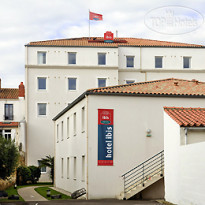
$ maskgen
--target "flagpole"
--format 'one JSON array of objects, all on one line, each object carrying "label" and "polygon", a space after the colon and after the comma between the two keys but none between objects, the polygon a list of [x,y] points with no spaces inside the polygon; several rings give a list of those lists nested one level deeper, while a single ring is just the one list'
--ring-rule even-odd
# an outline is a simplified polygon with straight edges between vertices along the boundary
[{"label": "flagpole", "polygon": [[89,40],[90,38],[90,8],[89,10]]}]

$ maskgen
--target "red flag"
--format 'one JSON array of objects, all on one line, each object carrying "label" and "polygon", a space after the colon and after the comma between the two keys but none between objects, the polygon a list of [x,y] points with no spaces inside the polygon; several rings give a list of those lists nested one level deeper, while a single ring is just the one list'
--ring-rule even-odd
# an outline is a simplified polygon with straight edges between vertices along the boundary
[{"label": "red flag", "polygon": [[103,15],[91,12],[89,12],[89,20],[93,20],[98,21],[103,20]]}]

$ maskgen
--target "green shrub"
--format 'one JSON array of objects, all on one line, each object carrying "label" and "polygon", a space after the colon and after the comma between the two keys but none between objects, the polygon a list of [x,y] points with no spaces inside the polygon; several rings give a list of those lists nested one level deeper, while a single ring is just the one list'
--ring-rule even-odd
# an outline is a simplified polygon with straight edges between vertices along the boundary
[{"label": "green shrub", "polygon": [[21,166],[17,168],[17,176],[16,181],[17,185],[24,185],[28,183],[30,180],[31,182],[31,171],[28,167],[24,166]]},{"label": "green shrub", "polygon": [[28,168],[30,169],[31,173],[31,178],[30,179],[32,183],[33,184],[37,183],[37,182],[39,179],[41,175],[41,171],[39,167],[33,166],[29,166]]}]

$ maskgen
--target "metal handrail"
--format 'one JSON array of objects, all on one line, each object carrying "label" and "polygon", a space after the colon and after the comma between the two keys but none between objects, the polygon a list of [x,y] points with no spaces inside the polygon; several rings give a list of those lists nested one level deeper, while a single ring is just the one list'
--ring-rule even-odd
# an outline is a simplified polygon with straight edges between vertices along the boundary
[{"label": "metal handrail", "polygon": [[164,163],[164,150],[163,150],[145,161],[134,168],[130,170],[124,174],[122,176],[124,180],[124,196],[125,196],[127,192],[131,191],[133,189],[137,186],[141,184],[144,186],[144,182],[149,178],[154,176],[157,174],[161,173],[161,175],[163,175]]}]

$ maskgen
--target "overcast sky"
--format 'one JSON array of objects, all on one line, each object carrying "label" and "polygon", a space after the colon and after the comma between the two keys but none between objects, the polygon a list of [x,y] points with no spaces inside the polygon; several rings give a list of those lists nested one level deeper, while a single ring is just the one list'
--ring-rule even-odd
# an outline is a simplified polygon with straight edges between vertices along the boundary
[{"label": "overcast sky", "polygon": [[[21,81],[25,82],[25,49],[24,45],[32,41],[36,41],[65,38],[88,36],[89,32],[89,28],[88,13],[89,9],[93,12],[99,13],[103,15],[103,21],[91,21],[91,36],[103,36],[105,31],[111,31],[115,34],[118,29],[118,37],[131,37],[192,43],[205,45],[205,26],[203,19],[205,12],[204,0],[165,0],[154,0],[150,1],[144,0],[0,0],[0,77],[2,80],[2,87],[17,87]],[[175,27],[169,27],[172,25],[166,20],[174,21]],[[172,7],[173,5],[179,7]]]}]

